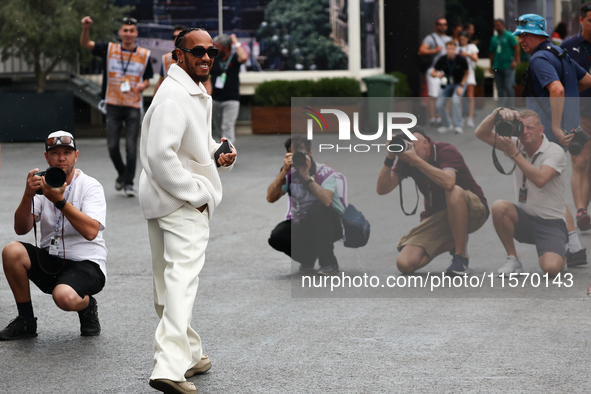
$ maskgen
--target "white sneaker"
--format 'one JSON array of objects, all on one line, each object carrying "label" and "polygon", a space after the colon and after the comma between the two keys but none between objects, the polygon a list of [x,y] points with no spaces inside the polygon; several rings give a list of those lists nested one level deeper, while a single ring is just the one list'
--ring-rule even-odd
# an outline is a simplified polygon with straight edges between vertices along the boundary
[{"label": "white sneaker", "polygon": [[438,128],[437,127],[437,132],[441,134],[443,134],[453,130],[453,126],[442,126]]},{"label": "white sneaker", "polygon": [[508,256],[506,259],[505,264],[499,268],[497,272],[498,272],[499,276],[509,276],[509,274],[514,273],[522,273],[523,271],[522,266],[519,260],[514,256]]},{"label": "white sneaker", "polygon": [[463,130],[462,127],[455,127],[454,130],[456,134],[463,134]]},{"label": "white sneaker", "polygon": [[467,118],[467,119],[466,123],[467,127],[474,127],[474,123],[473,118]]}]

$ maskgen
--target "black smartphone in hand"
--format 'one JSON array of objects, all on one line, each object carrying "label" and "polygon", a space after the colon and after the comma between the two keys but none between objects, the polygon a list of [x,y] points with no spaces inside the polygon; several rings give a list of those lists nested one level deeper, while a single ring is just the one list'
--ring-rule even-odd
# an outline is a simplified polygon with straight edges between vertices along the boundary
[{"label": "black smartphone in hand", "polygon": [[214,154],[214,160],[217,167],[220,167],[220,163],[219,165],[218,161],[219,158],[222,153],[232,153],[232,150],[230,146],[229,140],[226,139],[216,151]]}]

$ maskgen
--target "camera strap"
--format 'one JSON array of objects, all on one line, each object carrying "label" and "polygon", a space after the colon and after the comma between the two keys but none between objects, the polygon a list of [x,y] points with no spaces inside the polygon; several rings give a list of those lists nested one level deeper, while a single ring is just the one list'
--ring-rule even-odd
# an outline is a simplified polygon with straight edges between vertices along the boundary
[{"label": "camera strap", "polygon": [[415,181],[415,188],[417,200],[414,209],[411,213],[407,213],[404,208],[403,204],[402,185],[402,179],[399,175],[400,180],[398,185],[400,197],[400,205],[403,212],[406,216],[410,216],[415,214],[417,210],[419,202],[419,196],[418,187]]},{"label": "camera strap", "polygon": [[[495,131],[495,139],[493,147],[492,152],[493,163],[496,169],[502,174],[507,175],[511,175],[514,171],[516,167],[516,163],[514,163],[513,167],[507,174],[504,170],[500,163],[496,154],[497,133]],[[517,142],[516,145],[517,147]]]}]

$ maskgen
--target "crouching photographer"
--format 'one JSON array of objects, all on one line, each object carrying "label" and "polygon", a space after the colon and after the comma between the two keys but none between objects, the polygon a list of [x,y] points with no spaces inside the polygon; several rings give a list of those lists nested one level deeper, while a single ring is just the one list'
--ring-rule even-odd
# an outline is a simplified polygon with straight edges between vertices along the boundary
[{"label": "crouching photographer", "polygon": [[499,275],[507,275],[524,272],[515,248],[514,239],[520,242],[536,245],[540,266],[544,272],[554,276],[564,268],[566,247],[568,237],[565,219],[566,212],[564,195],[565,185],[564,177],[567,161],[563,149],[557,144],[548,140],[538,114],[530,110],[519,112],[509,109],[497,108],[479,125],[475,132],[479,139],[502,151],[515,162],[515,184],[518,194],[516,203],[503,200],[495,201],[491,208],[494,226],[507,254],[505,262],[498,270]]},{"label": "crouching photographer", "polygon": [[97,303],[93,296],[102,290],[106,279],[106,260],[107,250],[102,236],[106,217],[106,203],[103,189],[99,182],[75,168],[78,152],[73,136],[69,132],[59,131],[49,135],[45,142],[45,158],[50,168],[40,173],[37,168],[28,173],[23,197],[14,215],[14,230],[19,235],[23,235],[34,229],[35,245],[16,241],[9,243],[2,251],[3,269],[17,305],[18,315],[0,334],[0,340],[12,340],[37,336],[37,319],[34,315],[30,290],[30,281],[36,284],[41,291],[52,296],[55,303],[63,311],[78,311],[81,336],[94,336],[100,334]]},{"label": "crouching photographer", "polygon": [[[403,145],[406,150],[390,149],[378,176],[377,191],[378,195],[385,195],[400,185],[403,179],[411,177],[424,197],[424,210],[420,216],[420,224],[399,240],[397,248],[400,253],[396,261],[398,269],[403,273],[409,274],[426,265],[439,254],[450,251],[453,257],[447,273],[453,275],[463,275],[469,273],[469,262],[467,251],[468,233],[476,232],[488,219],[489,211],[486,199],[480,186],[476,183],[461,154],[454,146],[448,143],[434,141],[419,128],[410,129],[416,140]],[[399,159],[394,167],[395,158]]]},{"label": "crouching photographer", "polygon": [[302,137],[296,137],[287,140],[285,145],[287,152],[280,172],[268,188],[267,200],[272,203],[281,198],[287,192],[289,196],[286,220],[278,224],[272,232],[268,242],[273,248],[286,254],[301,264],[300,270],[304,272],[314,270],[315,263],[318,258],[320,268],[317,273],[323,275],[332,275],[339,272],[338,262],[334,254],[334,242],[344,237],[340,217],[344,213],[345,208],[337,186],[337,172],[324,164],[317,163],[313,160],[310,141]]}]

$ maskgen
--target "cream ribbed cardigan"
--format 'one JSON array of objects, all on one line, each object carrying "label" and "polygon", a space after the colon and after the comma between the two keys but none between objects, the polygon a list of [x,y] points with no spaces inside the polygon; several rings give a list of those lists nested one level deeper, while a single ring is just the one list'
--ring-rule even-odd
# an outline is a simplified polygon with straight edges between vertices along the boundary
[{"label": "cream ribbed cardigan", "polygon": [[216,167],[212,156],[221,144],[215,142],[211,136],[211,116],[212,100],[201,83],[197,85],[182,68],[175,64],[170,67],[167,77],[161,85],[146,114],[142,124],[140,150],[140,157],[143,168],[140,178],[139,191],[140,206],[146,219],[153,219],[168,215],[187,202],[196,208],[208,203],[209,219],[222,198],[222,186],[218,171],[228,170],[232,167]]}]

